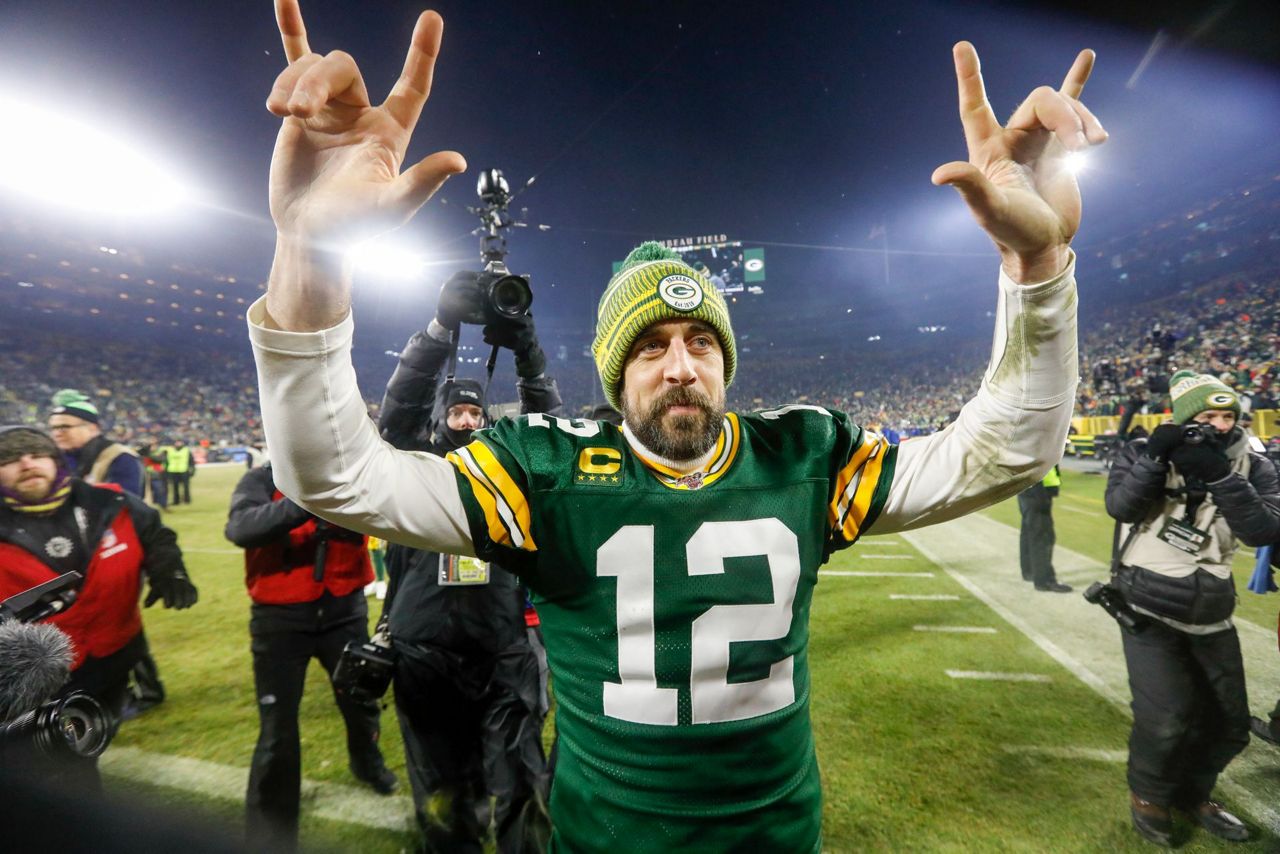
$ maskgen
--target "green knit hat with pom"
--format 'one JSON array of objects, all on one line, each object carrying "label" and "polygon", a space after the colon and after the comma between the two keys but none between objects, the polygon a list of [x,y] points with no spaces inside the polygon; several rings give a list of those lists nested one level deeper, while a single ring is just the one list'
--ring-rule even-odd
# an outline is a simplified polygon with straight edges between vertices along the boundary
[{"label": "green knit hat with pom", "polygon": [[62,389],[55,393],[52,398],[53,407],[49,414],[63,414],[76,417],[94,424],[98,424],[100,419],[99,411],[86,394],[74,389]]},{"label": "green knit hat with pom", "polygon": [[608,284],[599,303],[596,333],[592,350],[606,398],[616,408],[621,409],[620,392],[626,360],[634,341],[653,323],[668,320],[700,320],[712,327],[718,335],[724,356],[725,385],[732,383],[736,370],[736,348],[727,306],[723,297],[704,276],[685,263],[676,251],[650,240],[631,251]]},{"label": "green knit hat with pom", "polygon": [[1180,424],[1186,423],[1205,410],[1233,410],[1239,419],[1241,407],[1238,395],[1222,381],[1208,374],[1197,374],[1192,371],[1183,370],[1175,373],[1170,379],[1170,396],[1172,401],[1173,421]]}]

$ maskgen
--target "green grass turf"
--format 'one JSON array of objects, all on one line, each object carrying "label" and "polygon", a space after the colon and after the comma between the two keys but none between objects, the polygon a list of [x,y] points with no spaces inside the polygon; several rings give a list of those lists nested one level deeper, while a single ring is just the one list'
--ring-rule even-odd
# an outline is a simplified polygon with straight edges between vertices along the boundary
[{"label": "green grass turf", "polygon": [[[1129,725],[1123,715],[940,571],[927,591],[960,595],[958,602],[890,601],[887,594],[903,591],[903,581],[890,578],[823,578],[812,609],[812,714],[825,791],[824,848],[829,851],[963,851],[1144,852],[1150,850],[1129,828],[1123,764],[1008,753],[1003,745],[1124,750]],[[147,630],[171,698],[164,705],[123,727],[116,744],[247,767],[257,732],[247,630],[248,607],[239,555],[194,550],[233,550],[221,535],[231,489],[243,470],[230,467],[202,470],[192,486],[195,504],[169,512],[165,518],[178,532],[202,601],[188,612],[147,611]],[[342,727],[321,668],[313,663],[302,708],[303,774],[307,779],[354,784],[347,770]],[[303,816],[303,844],[340,851],[391,852],[412,848],[409,835]],[[205,814],[237,833],[242,807],[136,781],[112,780],[112,788],[143,797],[149,804]],[[1103,517],[1055,513],[1060,544],[1105,561],[1110,545],[1110,527]],[[830,569],[870,568],[856,554],[892,551],[915,559],[884,561],[894,571],[928,571],[934,566],[905,544],[888,549],[875,537],[833,559]],[[1280,840],[1267,834],[1244,846],[1220,842],[1184,826],[1185,851],[1280,851]],[[945,668],[1049,674],[1051,684],[952,681]],[[1064,499],[1101,512],[1101,478],[1064,472]],[[392,711],[384,713],[383,745],[389,765],[404,780],[402,747]],[[999,628],[997,635],[923,634],[911,629],[918,622]],[[987,511],[994,519],[1017,525],[1017,506],[1010,502]],[[1256,616],[1274,620],[1274,604],[1242,602]]]}]

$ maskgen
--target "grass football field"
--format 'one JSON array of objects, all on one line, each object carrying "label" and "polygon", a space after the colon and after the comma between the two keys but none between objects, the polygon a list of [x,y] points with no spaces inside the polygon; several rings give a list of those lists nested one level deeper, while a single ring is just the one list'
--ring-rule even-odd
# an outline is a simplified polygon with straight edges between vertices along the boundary
[{"label": "grass football field", "polygon": [[[824,849],[833,852],[884,851],[991,852],[1143,852],[1151,849],[1129,827],[1124,761],[1129,722],[1115,625],[1077,595],[1089,579],[1104,577],[1112,530],[1102,505],[1103,477],[1067,471],[1055,511],[1060,577],[1078,586],[1072,595],[1036,593],[1018,579],[1016,543],[1017,507],[1012,499],[973,519],[929,531],[867,538],[829,563],[815,594],[811,624],[812,715],[825,791]],[[147,632],[170,698],[163,705],[124,725],[102,762],[110,791],[160,810],[200,817],[233,836],[240,833],[244,781],[257,732],[241,553],[221,536],[230,494],[243,469],[238,466],[204,467],[193,481],[193,504],[170,510],[165,519],[177,532],[201,599],[191,611],[145,611]],[[383,714],[383,747],[389,765],[403,781],[400,794],[381,799],[357,783],[347,771],[343,730],[322,670],[313,661],[302,709],[305,846],[335,851],[390,852],[413,849],[401,740],[391,707]],[[1274,821],[1280,750],[1254,743],[1244,754],[1253,769],[1219,794],[1254,827],[1254,840],[1243,845],[1221,842],[1182,822],[1183,851],[1280,852]],[[1249,624],[1259,668],[1274,667],[1265,657],[1264,630],[1274,630],[1280,597],[1243,592],[1253,565],[1250,551],[1237,556],[1238,616]],[[1255,712],[1274,703],[1280,682],[1253,679],[1249,690]],[[372,620],[381,604],[370,599]]]}]

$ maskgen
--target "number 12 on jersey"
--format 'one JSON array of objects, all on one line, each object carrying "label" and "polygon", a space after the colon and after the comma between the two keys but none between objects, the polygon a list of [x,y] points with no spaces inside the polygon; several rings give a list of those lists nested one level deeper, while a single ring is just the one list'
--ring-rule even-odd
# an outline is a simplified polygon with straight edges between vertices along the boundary
[{"label": "number 12 on jersey", "polygon": [[[685,546],[688,575],[724,574],[726,558],[765,556],[771,578],[773,602],[761,604],[729,604],[712,606],[692,621],[689,689],[693,723],[720,723],[764,715],[794,704],[794,655],[772,663],[768,677],[748,682],[728,683],[731,643],[783,639],[790,633],[801,566],[797,536],[775,517],[748,521],[703,523]],[[654,526],[642,525],[621,527],[597,552],[597,575],[617,578],[618,683],[603,684],[603,705],[606,716],[637,723],[675,726],[678,722],[678,688],[658,687],[656,675],[655,597],[663,594],[654,585]]]}]

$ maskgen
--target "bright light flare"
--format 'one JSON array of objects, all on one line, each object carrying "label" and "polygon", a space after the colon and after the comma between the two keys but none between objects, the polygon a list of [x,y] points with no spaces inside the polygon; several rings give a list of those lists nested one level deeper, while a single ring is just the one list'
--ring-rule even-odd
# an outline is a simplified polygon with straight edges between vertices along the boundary
[{"label": "bright light flare", "polygon": [[1086,153],[1079,151],[1067,153],[1065,160],[1066,169],[1074,175],[1078,175],[1088,167],[1088,157]]},{"label": "bright light flare", "polygon": [[383,280],[405,281],[423,279],[428,265],[427,261],[421,253],[413,252],[382,239],[375,239],[355,246],[348,251],[348,258],[352,264],[358,277],[367,277]]},{"label": "bright light flare", "polygon": [[97,125],[0,95],[0,114],[5,116],[5,131],[0,137],[0,187],[60,205],[124,216],[163,213],[196,200],[194,190],[157,156],[123,137],[106,132]]}]

